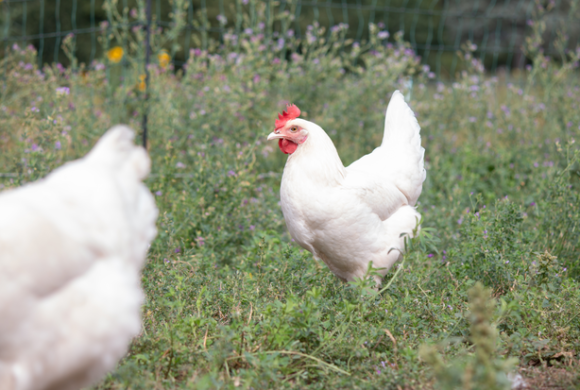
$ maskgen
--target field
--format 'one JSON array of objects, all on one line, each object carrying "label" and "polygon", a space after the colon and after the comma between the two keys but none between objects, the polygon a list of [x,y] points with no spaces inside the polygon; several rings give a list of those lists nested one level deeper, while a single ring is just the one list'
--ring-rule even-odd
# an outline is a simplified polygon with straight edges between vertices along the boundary
[{"label": "field", "polygon": [[[147,109],[152,173],[147,182],[159,206],[158,233],[142,276],[147,299],[143,309],[143,330],[118,368],[94,389],[254,389],[277,388],[318,389],[498,389],[509,388],[507,373],[520,372],[533,388],[580,388],[580,152],[575,141],[580,135],[580,83],[578,75],[579,49],[554,61],[538,51],[540,32],[528,39],[528,54],[533,63],[525,73],[510,76],[486,74],[467,43],[460,55],[464,70],[454,82],[436,83],[400,35],[383,45],[386,35],[373,26],[371,41],[360,45],[342,40],[343,28],[335,28],[329,41],[314,25],[302,43],[292,36],[267,41],[262,32],[265,24],[259,19],[239,36],[226,35],[224,47],[212,46],[211,53],[195,50],[183,69],[175,70],[160,54],[158,63],[150,67],[149,98],[146,102],[138,44],[121,54],[123,62],[112,55],[92,64],[64,68],[56,64],[38,70],[35,50],[15,46],[1,64],[5,77],[0,97],[0,165],[3,171],[0,188],[11,188],[40,178],[64,162],[84,155],[107,128],[120,121],[140,130],[142,113]],[[370,151],[381,142],[383,117],[391,93],[400,88],[419,119],[426,156],[427,177],[418,207],[423,216],[423,235],[409,243],[409,251],[384,279],[385,291],[378,296],[367,279],[346,285],[294,243],[286,230],[279,204],[279,187],[286,156],[266,140],[277,114],[289,101],[299,105],[305,118],[322,126],[333,139],[345,166]]]}]

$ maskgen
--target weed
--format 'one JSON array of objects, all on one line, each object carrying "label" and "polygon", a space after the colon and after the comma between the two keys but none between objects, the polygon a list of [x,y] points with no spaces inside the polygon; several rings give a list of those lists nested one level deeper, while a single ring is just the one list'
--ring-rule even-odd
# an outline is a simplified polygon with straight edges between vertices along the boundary
[{"label": "weed", "polygon": [[[580,88],[577,66],[580,51],[565,53],[566,61],[549,60],[540,50],[530,50],[531,69],[518,76],[486,75],[470,44],[460,54],[465,69],[452,84],[432,83],[402,35],[386,42],[374,26],[371,41],[356,43],[345,39],[342,26],[327,32],[313,25],[304,41],[289,33],[289,13],[269,19],[257,1],[258,17],[241,19],[241,29],[224,35],[223,42],[207,40],[208,51],[194,50],[182,70],[164,62],[150,66],[149,101],[144,101],[140,30],[123,30],[121,21],[99,32],[104,51],[127,42],[118,64],[104,59],[67,68],[54,64],[38,68],[34,49],[14,47],[0,65],[5,77],[0,88],[0,188],[11,188],[38,179],[65,162],[84,155],[106,129],[120,121],[139,129],[143,110],[148,110],[153,172],[147,182],[159,206],[158,236],[152,244],[142,280],[147,297],[143,309],[143,331],[116,370],[97,389],[260,388],[419,388],[429,385],[430,367],[419,359],[419,346],[445,343],[441,359],[431,354],[434,369],[462,383],[502,387],[509,358],[517,358],[520,364],[570,364],[580,353],[580,244],[579,153],[576,141],[580,134]],[[285,228],[278,196],[285,156],[265,140],[279,111],[289,102],[297,103],[306,117],[328,131],[346,165],[380,145],[385,108],[394,89],[401,89],[419,119],[426,156],[427,176],[418,208],[423,217],[422,235],[410,243],[403,262],[388,272],[380,295],[367,280],[345,285],[292,241]],[[173,39],[178,21],[154,37],[153,59],[181,49]],[[488,291],[478,287],[470,290],[478,281],[490,288],[498,309],[493,315]],[[468,380],[464,366],[444,363],[467,356],[471,369]],[[266,37],[274,22],[287,26],[275,37]]]}]

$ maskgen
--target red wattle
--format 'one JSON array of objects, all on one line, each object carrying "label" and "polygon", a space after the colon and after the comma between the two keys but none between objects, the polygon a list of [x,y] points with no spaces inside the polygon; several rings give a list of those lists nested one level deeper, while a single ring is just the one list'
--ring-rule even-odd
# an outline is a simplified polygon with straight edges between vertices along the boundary
[{"label": "red wattle", "polygon": [[279,147],[282,152],[286,154],[291,154],[295,152],[298,146],[299,145],[295,143],[286,139],[279,139]]}]

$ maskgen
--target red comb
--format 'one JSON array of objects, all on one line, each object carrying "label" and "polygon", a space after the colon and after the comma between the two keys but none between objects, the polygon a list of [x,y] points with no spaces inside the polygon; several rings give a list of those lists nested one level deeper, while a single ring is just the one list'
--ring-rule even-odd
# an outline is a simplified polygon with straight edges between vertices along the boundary
[{"label": "red comb", "polygon": [[299,116],[301,112],[300,110],[296,105],[292,104],[293,105],[288,105],[285,111],[284,111],[280,114],[278,114],[278,118],[275,122],[275,128],[278,129],[282,127],[290,120],[295,119]]}]

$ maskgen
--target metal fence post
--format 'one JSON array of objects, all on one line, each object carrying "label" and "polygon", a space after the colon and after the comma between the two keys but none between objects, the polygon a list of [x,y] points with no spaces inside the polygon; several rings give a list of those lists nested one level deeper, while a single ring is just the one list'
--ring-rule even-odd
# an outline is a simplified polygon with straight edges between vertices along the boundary
[{"label": "metal fence post", "polygon": [[145,53],[145,83],[144,110],[142,122],[142,137],[143,147],[147,150],[147,137],[148,111],[149,87],[149,83],[150,77],[148,67],[150,58],[151,50],[150,43],[151,21],[151,0],[146,0],[146,14],[147,22],[146,26]]}]

